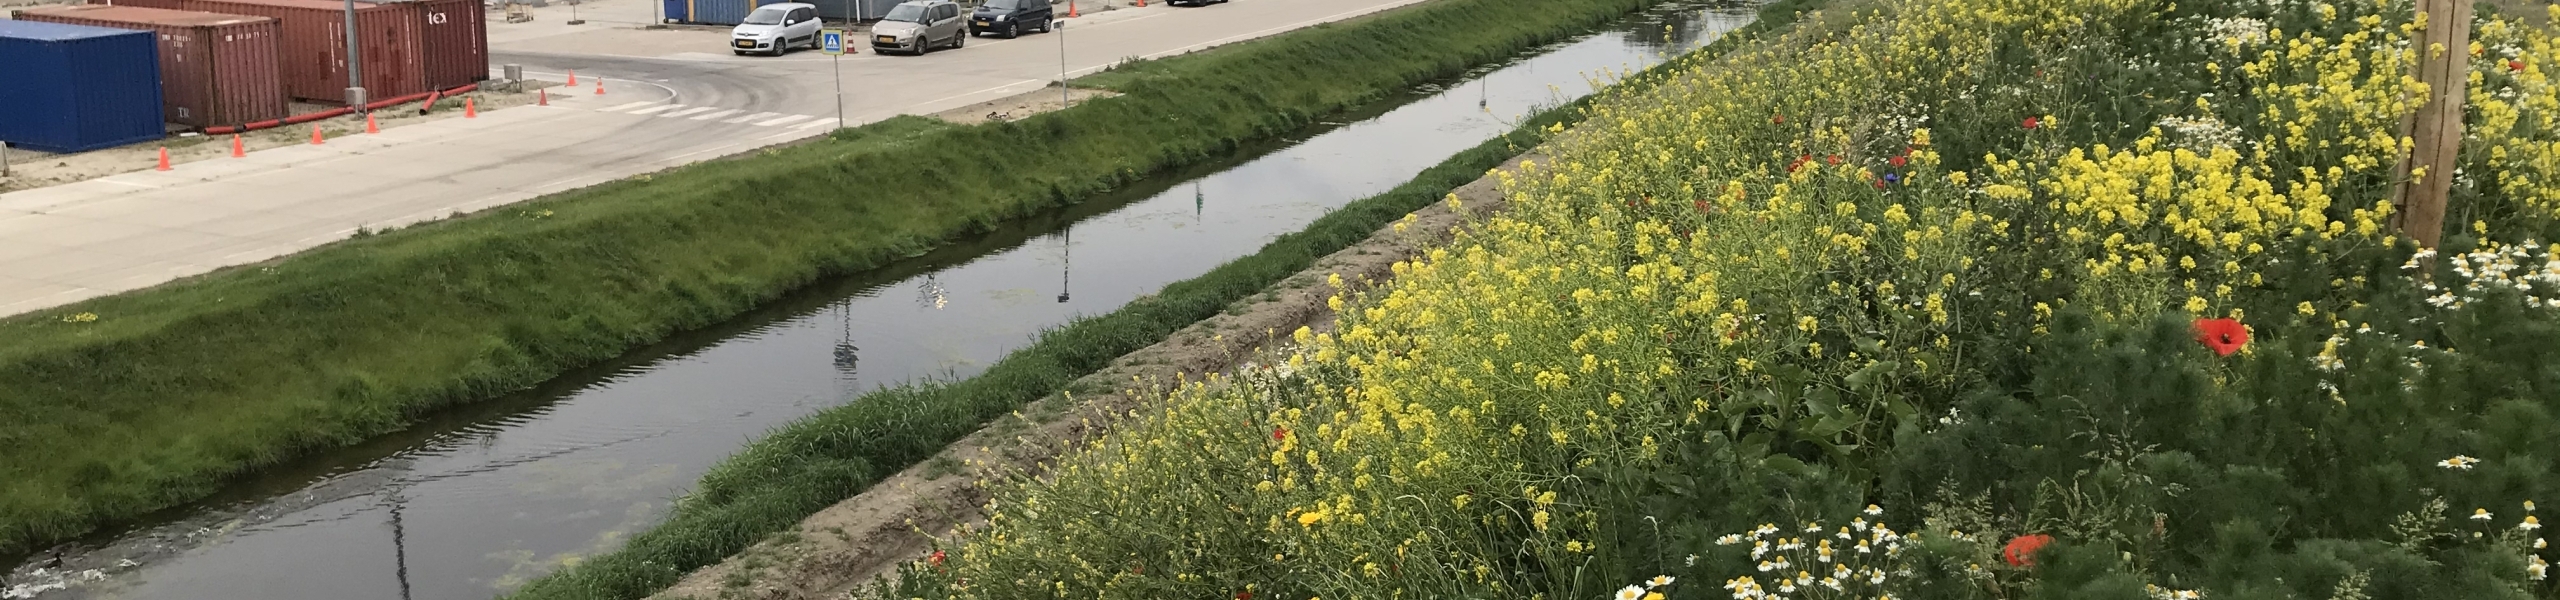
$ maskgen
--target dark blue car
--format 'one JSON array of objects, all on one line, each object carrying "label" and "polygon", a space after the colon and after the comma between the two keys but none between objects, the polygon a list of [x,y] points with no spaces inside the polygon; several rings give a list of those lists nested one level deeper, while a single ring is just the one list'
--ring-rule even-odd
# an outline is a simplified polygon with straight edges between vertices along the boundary
[{"label": "dark blue car", "polygon": [[968,29],[970,36],[994,33],[1006,38],[1014,38],[1026,31],[1048,32],[1054,28],[1054,12],[1047,0],[987,0],[971,14]]}]

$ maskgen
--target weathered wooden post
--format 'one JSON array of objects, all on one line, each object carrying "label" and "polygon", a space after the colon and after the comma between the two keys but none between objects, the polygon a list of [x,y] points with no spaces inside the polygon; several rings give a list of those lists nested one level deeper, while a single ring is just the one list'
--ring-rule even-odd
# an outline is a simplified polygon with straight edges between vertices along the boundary
[{"label": "weathered wooden post", "polygon": [[2394,194],[2397,228],[2426,249],[2438,246],[2444,226],[2444,214],[2463,133],[2463,116],[2468,84],[2470,32],[2473,0],[2417,0],[2418,16],[2425,19],[2425,28],[2414,45],[2419,53],[2416,63],[2417,79],[2427,85],[2429,92],[2416,112],[2405,120],[2402,128],[2414,145],[2397,170],[2402,182]]}]

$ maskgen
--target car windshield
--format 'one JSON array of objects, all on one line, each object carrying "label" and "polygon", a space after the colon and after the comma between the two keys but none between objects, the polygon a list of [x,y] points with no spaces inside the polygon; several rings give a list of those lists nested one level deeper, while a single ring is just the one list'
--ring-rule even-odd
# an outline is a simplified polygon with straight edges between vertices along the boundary
[{"label": "car windshield", "polygon": [[888,14],[884,16],[884,20],[915,23],[924,23],[927,9],[924,5],[916,4],[902,4],[893,8]]},{"label": "car windshield", "polygon": [[1023,8],[1024,0],[988,0],[981,6],[985,8],[999,10],[1014,10]]},{"label": "car windshield", "polygon": [[750,25],[774,25],[781,24],[789,13],[789,9],[768,7],[755,10],[742,21]]}]

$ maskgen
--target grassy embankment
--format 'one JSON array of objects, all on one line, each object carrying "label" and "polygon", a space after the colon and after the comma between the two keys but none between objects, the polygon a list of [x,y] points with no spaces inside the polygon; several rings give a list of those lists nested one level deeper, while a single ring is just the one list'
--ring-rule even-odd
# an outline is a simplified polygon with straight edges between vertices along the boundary
[{"label": "grassy embankment", "polygon": [[[1670,73],[1661,86],[1593,101],[1585,126],[1542,147],[1546,160],[1501,175],[1510,207],[1338,307],[1335,334],[1299,333],[1290,368],[1241,374],[1251,385],[1199,386],[1152,399],[1101,441],[994,490],[988,527],[912,566],[887,598],[1909,598],[1918,600],[2285,598],[2560,598],[2542,511],[2560,489],[2560,292],[2560,82],[2551,77],[2560,31],[2483,17],[2472,46],[2430,51],[2406,3],[2384,1],[1882,0],[1848,20]],[[2469,54],[2463,153],[2433,174],[2395,173],[2414,62]],[[2443,249],[2419,251],[2392,218],[2394,190],[2421,176],[2453,184]]]},{"label": "grassy embankment", "polygon": [[[279,261],[0,322],[0,481],[0,551],[21,550],[206,494],[227,475],[400,427],[423,410],[494,396],[681,331],[714,323],[822,277],[865,269],[1233,147],[1305,125],[1314,118],[1604,22],[1657,0],[1601,0],[1560,4],[1530,0],[1443,0],[1415,7],[1169,60],[1137,63],[1107,80],[1122,96],[1012,123],[968,128],[903,118],[838,133],[833,139],[576,190],[483,214],[357,239]],[[896,197],[867,190],[920,190]]]},{"label": "grassy embankment", "polygon": [[[1075,379],[1261,291],[1328,254],[1363,239],[1387,223],[1432,202],[1544,139],[1548,127],[1578,122],[1582,104],[1578,102],[1534,115],[1514,132],[1458,154],[1388,192],[1354,202],[1246,256],[1105,315],[1080,320],[1047,333],[1031,346],[1015,351],[977,376],[957,381],[918,384],[885,389],[786,426],[715,467],[664,523],[634,537],[625,547],[534,582],[510,597],[519,600],[641,597],[671,584],[686,572],[714,562],[936,452],[995,417],[1057,391]],[[1824,0],[1785,0],[1765,6],[1756,22],[1724,38],[1738,41],[1792,21],[1797,13]],[[1697,54],[1719,53],[1732,42],[1719,42]]]}]

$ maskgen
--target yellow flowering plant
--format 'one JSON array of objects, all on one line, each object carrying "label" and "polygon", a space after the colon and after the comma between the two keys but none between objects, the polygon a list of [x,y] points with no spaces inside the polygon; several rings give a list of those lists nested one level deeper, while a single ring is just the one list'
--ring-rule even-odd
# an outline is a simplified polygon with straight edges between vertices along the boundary
[{"label": "yellow flowering plant", "polygon": [[[2480,21],[2462,158],[2447,248],[2419,253],[2395,229],[2391,202],[2418,52],[2410,5],[2398,1],[1878,0],[1833,6],[1790,35],[1646,72],[1581,108],[1580,124],[1498,179],[1511,208],[1473,220],[1450,244],[1396,265],[1391,282],[1335,300],[1332,329],[1297,331],[1282,359],[1300,369],[1188,384],[1156,396],[1101,442],[994,493],[988,525],[955,550],[950,569],[900,583],[899,596],[1293,597],[1604,597],[1658,590],[1622,584],[1663,573],[1722,581],[1734,597],[1989,598],[2075,588],[2173,599],[2279,585],[2299,595],[2359,593],[2393,564],[2418,587],[2524,598],[2553,592],[2523,534],[2447,539],[2409,509],[2434,496],[2483,505],[2560,490],[2544,449],[2560,441],[2560,376],[2544,365],[2560,335],[2560,265],[2538,241],[2560,232],[2560,134],[2544,69],[2552,31],[2497,17]],[[1882,538],[1751,529],[1762,522],[1860,523],[1869,504],[1922,507],[1926,542],[1884,549],[1896,560],[1839,576],[1802,567]],[[2306,574],[2277,581],[2222,565],[2250,555]],[[1781,545],[1753,556],[1718,551],[1718,537]]]}]

